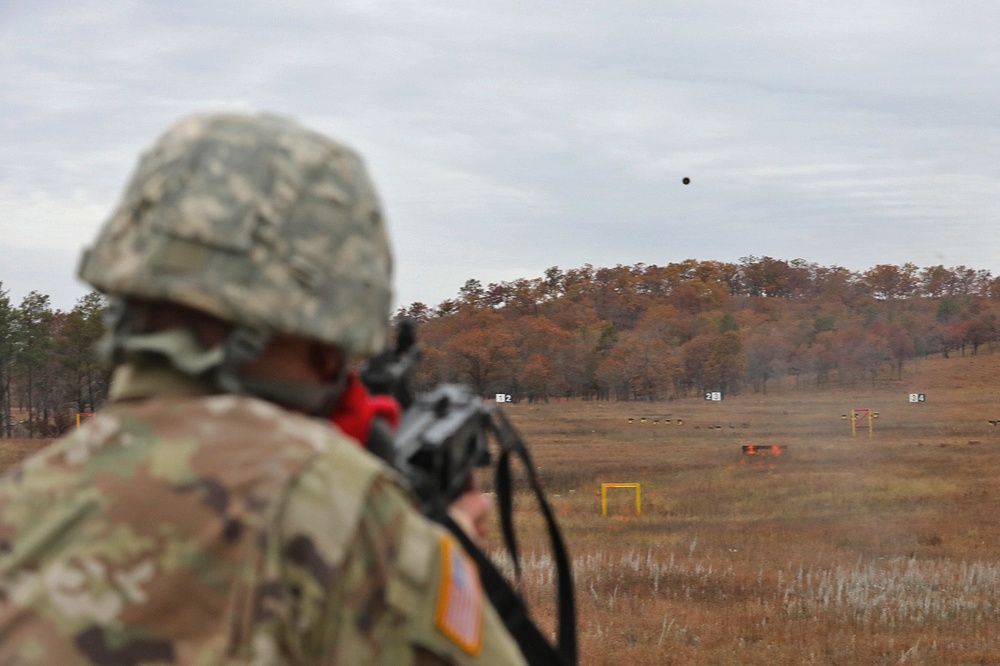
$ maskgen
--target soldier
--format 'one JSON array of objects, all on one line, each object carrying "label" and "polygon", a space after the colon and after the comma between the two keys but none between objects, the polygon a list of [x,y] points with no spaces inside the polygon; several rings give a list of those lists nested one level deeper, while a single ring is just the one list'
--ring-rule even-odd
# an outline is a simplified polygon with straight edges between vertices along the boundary
[{"label": "soldier", "polygon": [[117,365],[109,405],[82,428],[16,467],[0,484],[0,664],[523,664],[523,658],[483,593],[474,563],[448,534],[416,513],[393,473],[325,421],[343,388],[349,363],[382,348],[389,314],[391,258],[379,203],[360,158],[350,149],[286,119],[273,116],[203,115],[177,123],[141,160],[119,206],[81,262],[80,276],[110,297],[109,328],[103,347]]}]

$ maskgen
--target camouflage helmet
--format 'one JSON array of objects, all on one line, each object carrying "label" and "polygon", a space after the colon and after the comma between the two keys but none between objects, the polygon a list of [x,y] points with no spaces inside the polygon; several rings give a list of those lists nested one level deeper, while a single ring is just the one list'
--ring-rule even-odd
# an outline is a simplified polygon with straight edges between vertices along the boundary
[{"label": "camouflage helmet", "polygon": [[391,295],[391,254],[378,198],[360,157],[353,150],[288,119],[271,115],[219,115],[195,115],[176,124],[142,157],[119,205],[81,261],[79,276],[100,291],[115,297],[168,301],[188,306],[267,336],[284,332],[341,346],[349,355],[373,353],[384,347]]}]

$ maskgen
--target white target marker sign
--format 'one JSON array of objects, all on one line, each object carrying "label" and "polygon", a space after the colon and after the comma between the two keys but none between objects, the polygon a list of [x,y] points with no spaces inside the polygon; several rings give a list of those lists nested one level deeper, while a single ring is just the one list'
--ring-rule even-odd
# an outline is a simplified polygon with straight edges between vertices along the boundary
[{"label": "white target marker sign", "polygon": [[926,401],[926,395],[922,393],[910,393],[909,396],[909,403],[922,403]]}]

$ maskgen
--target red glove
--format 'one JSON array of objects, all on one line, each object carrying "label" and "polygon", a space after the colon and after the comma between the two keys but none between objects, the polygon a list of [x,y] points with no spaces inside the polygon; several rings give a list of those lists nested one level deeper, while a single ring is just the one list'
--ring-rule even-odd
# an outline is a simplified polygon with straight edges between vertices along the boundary
[{"label": "red glove", "polygon": [[377,418],[384,419],[393,430],[398,426],[401,415],[401,406],[393,397],[386,395],[370,395],[362,382],[355,372],[350,372],[344,390],[330,420],[346,434],[356,440],[363,446],[367,446],[373,421]]}]

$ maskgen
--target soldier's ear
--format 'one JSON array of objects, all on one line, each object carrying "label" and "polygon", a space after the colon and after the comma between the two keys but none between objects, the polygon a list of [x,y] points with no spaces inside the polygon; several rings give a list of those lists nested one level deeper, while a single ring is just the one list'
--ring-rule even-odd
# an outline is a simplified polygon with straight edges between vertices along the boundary
[{"label": "soldier's ear", "polygon": [[343,365],[345,361],[343,351],[338,347],[317,342],[313,342],[310,351],[310,364],[314,372],[323,380],[330,380],[336,378],[342,373]]}]

